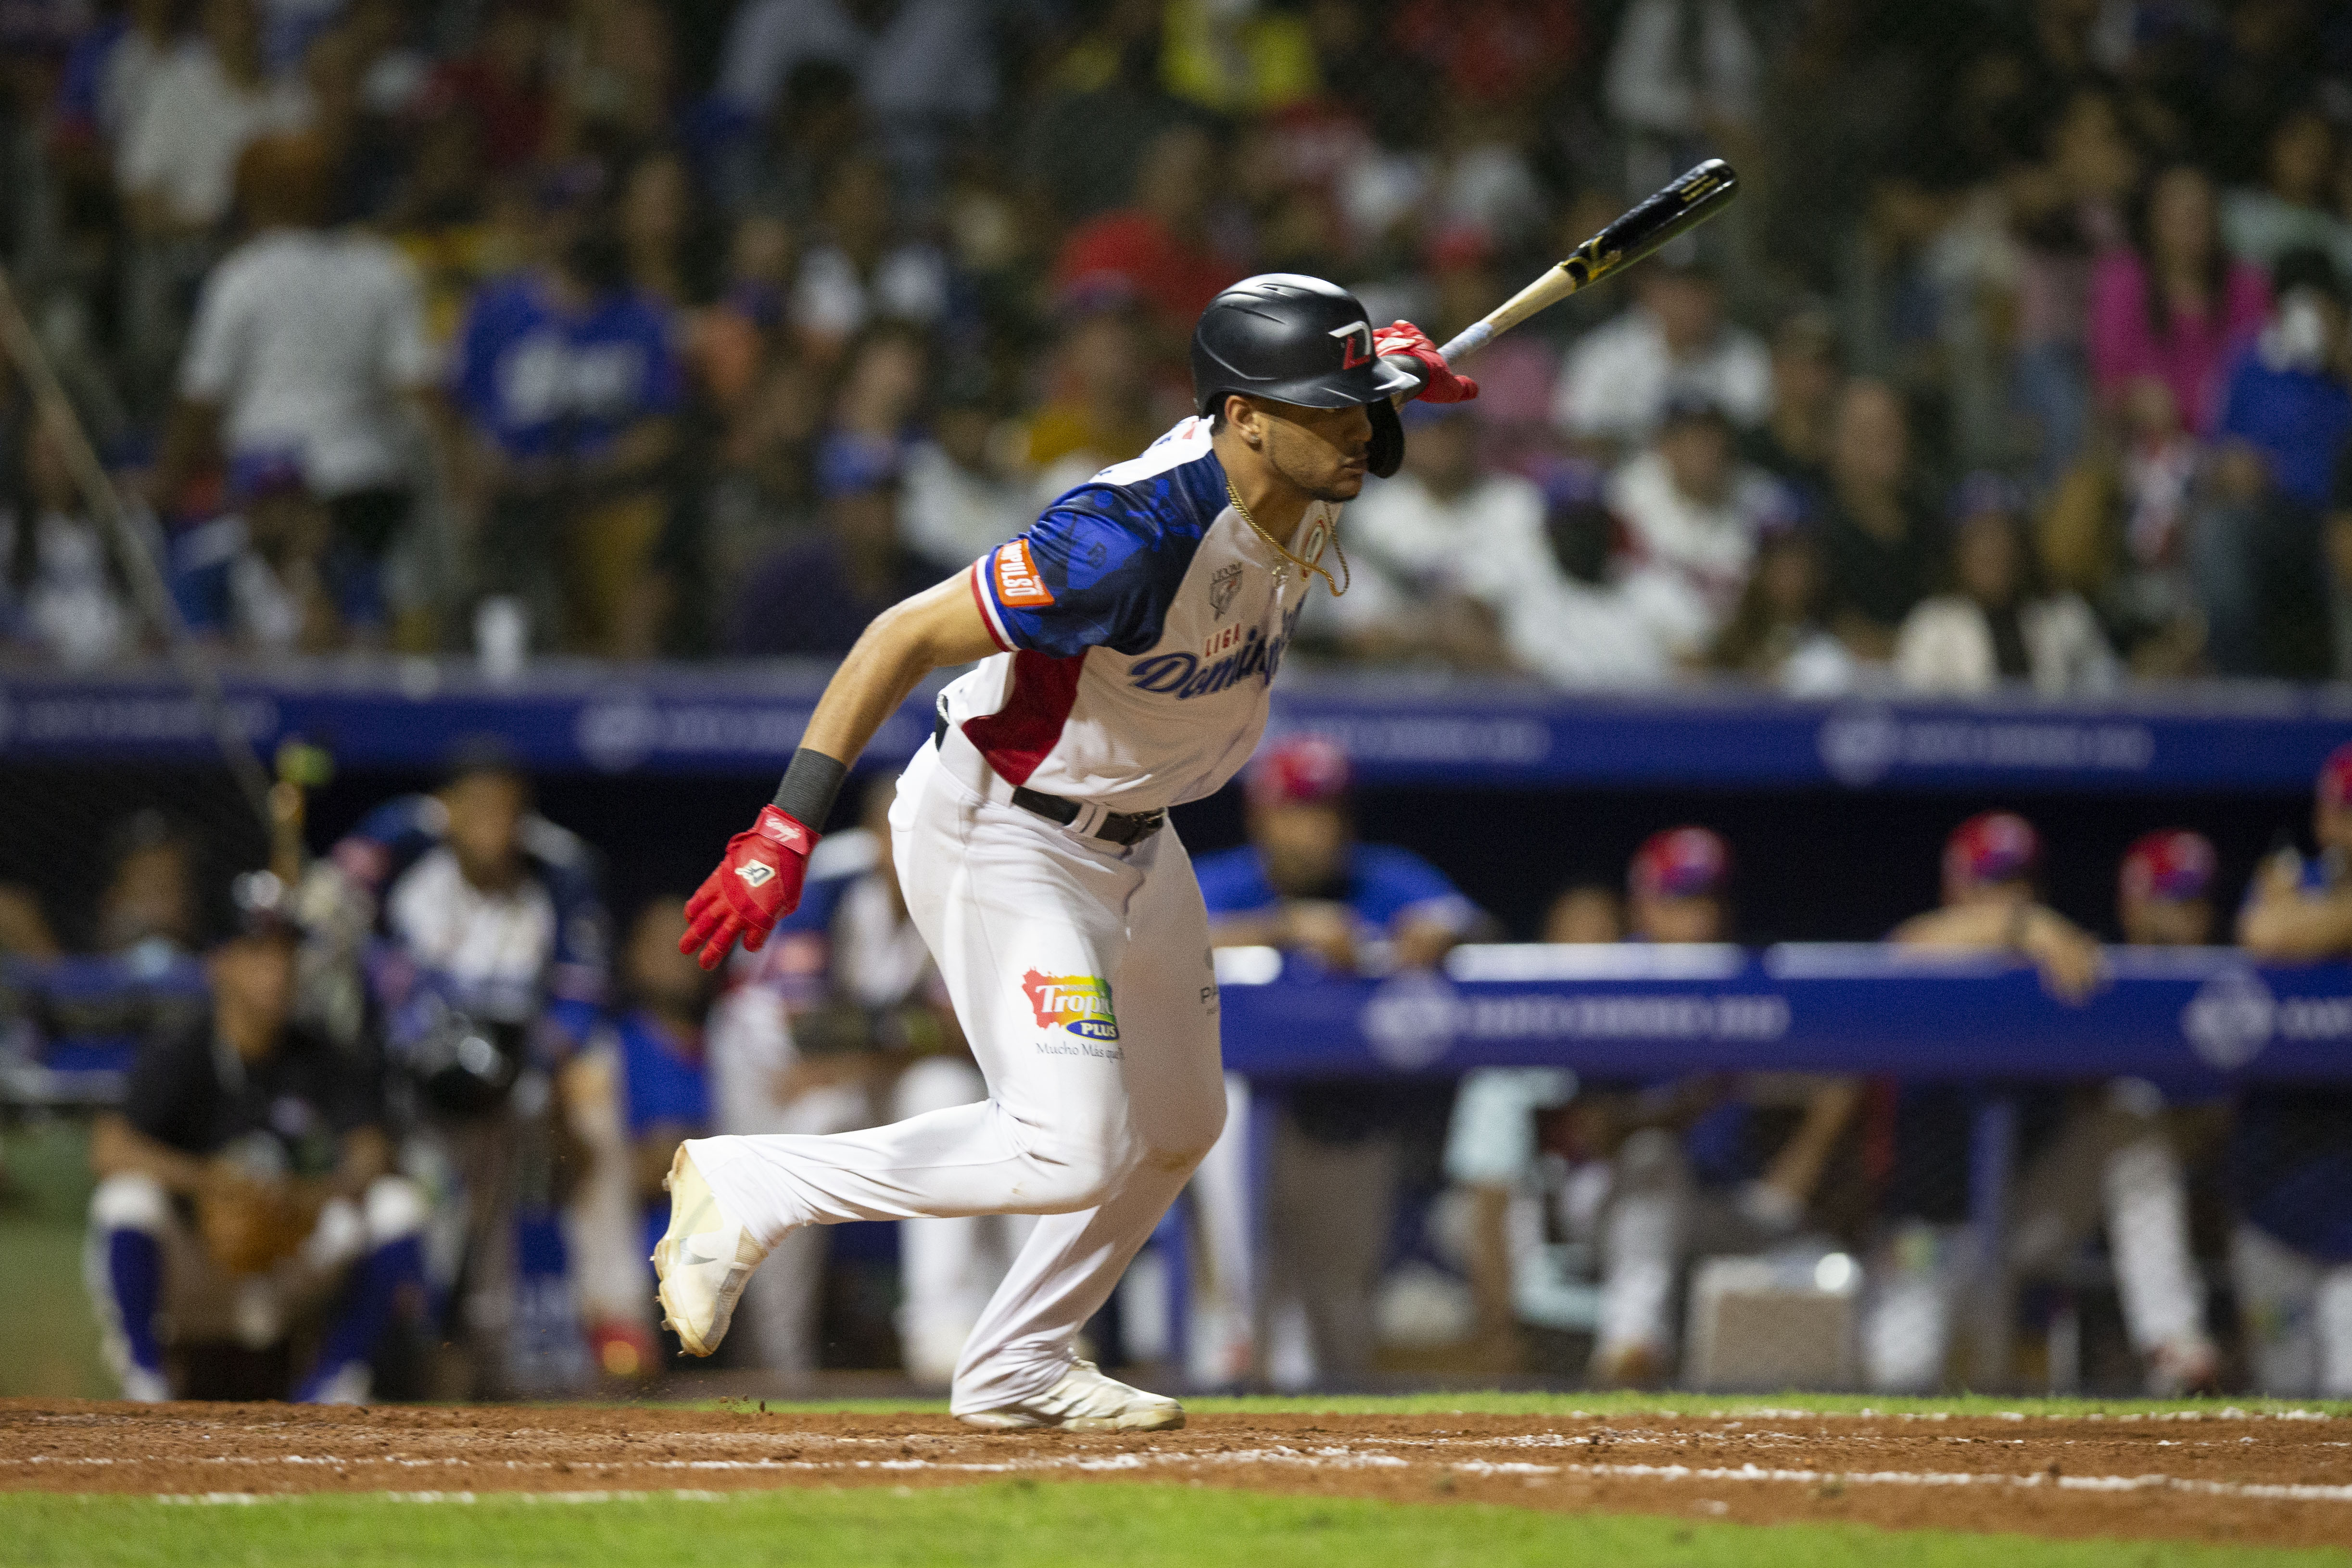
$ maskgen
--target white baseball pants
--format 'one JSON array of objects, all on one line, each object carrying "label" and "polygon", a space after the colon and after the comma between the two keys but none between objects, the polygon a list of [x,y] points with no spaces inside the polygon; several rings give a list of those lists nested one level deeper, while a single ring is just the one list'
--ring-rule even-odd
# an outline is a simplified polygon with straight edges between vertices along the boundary
[{"label": "white baseball pants", "polygon": [[929,1111],[882,1128],[825,1136],[716,1137],[688,1147],[721,1202],[766,1246],[799,1225],[1017,1213],[1044,1215],[972,1332],[956,1371],[950,1405],[960,1414],[1001,1407],[1045,1394],[1068,1369],[1072,1342],[1218,1137],[1225,1110],[1205,916],[1188,856],[1171,826],[1127,849],[1073,833],[1008,803],[1009,790],[952,731],[946,760],[927,745],[902,776],[891,816],[894,856],[908,910],[935,957],[990,1093],[985,1101]]}]

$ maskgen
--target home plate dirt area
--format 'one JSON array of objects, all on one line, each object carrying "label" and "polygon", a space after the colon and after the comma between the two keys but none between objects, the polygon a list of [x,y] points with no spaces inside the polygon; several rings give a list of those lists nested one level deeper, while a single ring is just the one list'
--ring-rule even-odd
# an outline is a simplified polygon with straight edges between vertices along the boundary
[{"label": "home plate dirt area", "polygon": [[1160,1435],[974,1433],[940,1415],[812,1414],[629,1407],[333,1408],[0,1400],[0,1489],[196,1496],[335,1490],[396,1493],[676,1491],[876,1485],[911,1487],[1017,1478],[1112,1483],[1137,1479],[1284,1492],[1430,1501],[1479,1500],[1535,1509],[1663,1513],[1755,1522],[1836,1520],[1890,1526],[2287,1545],[2332,1545],[2352,1540],[2352,1419],[2232,1412],[2069,1417],[1885,1416],[1748,1410],[1716,1415],[1195,1415],[1186,1430]]}]

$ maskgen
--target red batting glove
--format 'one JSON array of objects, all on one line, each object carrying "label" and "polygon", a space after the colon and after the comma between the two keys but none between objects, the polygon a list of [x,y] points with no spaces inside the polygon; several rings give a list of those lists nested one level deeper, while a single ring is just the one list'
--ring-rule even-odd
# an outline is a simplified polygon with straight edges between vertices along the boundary
[{"label": "red batting glove", "polygon": [[772,804],[761,810],[752,828],[731,838],[722,861],[687,904],[688,931],[679,942],[680,952],[692,953],[700,949],[698,963],[704,970],[716,969],[740,937],[746,952],[758,952],[777,921],[798,907],[809,857],[820,836]]},{"label": "red batting glove", "polygon": [[1375,353],[1381,357],[1400,357],[1413,360],[1423,381],[1416,398],[1443,405],[1477,398],[1479,390],[1475,380],[1453,373],[1426,332],[1408,321],[1399,321],[1375,333]]}]

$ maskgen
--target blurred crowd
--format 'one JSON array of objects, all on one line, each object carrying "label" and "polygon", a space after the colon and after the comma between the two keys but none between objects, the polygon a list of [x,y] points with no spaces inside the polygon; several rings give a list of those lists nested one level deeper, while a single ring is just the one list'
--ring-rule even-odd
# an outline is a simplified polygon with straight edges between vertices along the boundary
[{"label": "blurred crowd", "polygon": [[[204,837],[184,821],[144,811],[110,836],[95,907],[61,943],[39,899],[0,885],[0,1086],[108,1060],[122,1077],[82,1100],[96,1115],[87,1272],[109,1359],[127,1397],[497,1398],[636,1387],[681,1364],[657,1326],[647,1253],[667,1217],[665,1181],[680,1139],[720,1133],[835,1133],[975,1101],[987,1094],[893,870],[887,776],[813,858],[807,899],[764,948],[709,974],[678,951],[684,904],[671,892],[608,920],[597,851],[541,816],[512,755],[487,740],[459,750],[436,790],[386,800],[306,871],[245,873],[223,900]],[[1743,1071],[1584,1079],[1562,1067],[1294,1083],[1255,1118],[1249,1081],[1228,1079],[1228,1130],[1087,1336],[1094,1355],[1210,1386],[1346,1387],[1400,1372],[1600,1386],[1948,1388],[2352,1395],[2352,1093],[2302,1082],[2180,1093],[2138,1079],[2031,1085]],[[1608,979],[1696,973],[1669,950],[1746,937],[1738,849],[1703,824],[1661,826],[1616,879],[1563,887],[1530,931],[1507,931],[1424,857],[1359,837],[1349,757],[1326,738],[1295,733],[1272,742],[1246,775],[1244,842],[1197,860],[1221,982],[1369,975],[1411,988],[1463,944],[1517,936],[1512,973]],[[2231,945],[2266,963],[2352,958],[2352,745],[2316,781],[2310,853],[2275,848],[2239,889],[2206,837],[2180,827],[2143,835],[2115,867],[2113,910],[2053,908],[2043,838],[2021,816],[1990,811],[1957,825],[1941,854],[1942,900],[1886,934],[1903,963],[2033,970],[2058,1005],[2080,1005],[2106,984],[2121,949]],[[791,1230],[752,1281],[721,1355],[743,1388],[801,1390],[823,1369],[887,1369],[942,1387],[1029,1222],[994,1215]],[[1990,1229],[1983,1193],[2008,1191]]]},{"label": "blurred crowd", "polygon": [[0,240],[20,302],[132,515],[110,533],[76,477],[76,435],[0,374],[0,641],[12,658],[87,668],[138,656],[162,634],[132,604],[149,558],[194,632],[250,657],[360,650],[704,658],[839,654],[875,611],[1009,537],[1066,485],[1140,448],[1189,411],[1183,348],[1194,315],[1224,283],[1276,268],[1327,276],[1443,341],[1701,155],[1728,156],[1747,193],[1723,222],[1485,353],[1475,405],[1415,409],[1406,469],[1349,510],[1354,590],[1311,617],[1301,647],[1349,660],[1531,674],[1560,686],[1643,687],[1724,673],[1787,689],[2096,691],[2135,676],[2352,677],[2352,494],[2339,470],[2352,415],[2352,20],[2319,0],[26,0],[0,8]]}]

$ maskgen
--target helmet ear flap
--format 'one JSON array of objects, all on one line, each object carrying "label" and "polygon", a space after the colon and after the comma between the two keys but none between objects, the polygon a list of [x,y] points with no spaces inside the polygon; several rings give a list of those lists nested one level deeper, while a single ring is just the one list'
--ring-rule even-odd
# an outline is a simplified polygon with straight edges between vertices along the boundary
[{"label": "helmet ear flap", "polygon": [[1381,397],[1366,405],[1371,426],[1371,437],[1367,460],[1368,470],[1374,476],[1384,479],[1391,477],[1399,470],[1405,449],[1405,434],[1398,410],[1387,397]]}]

